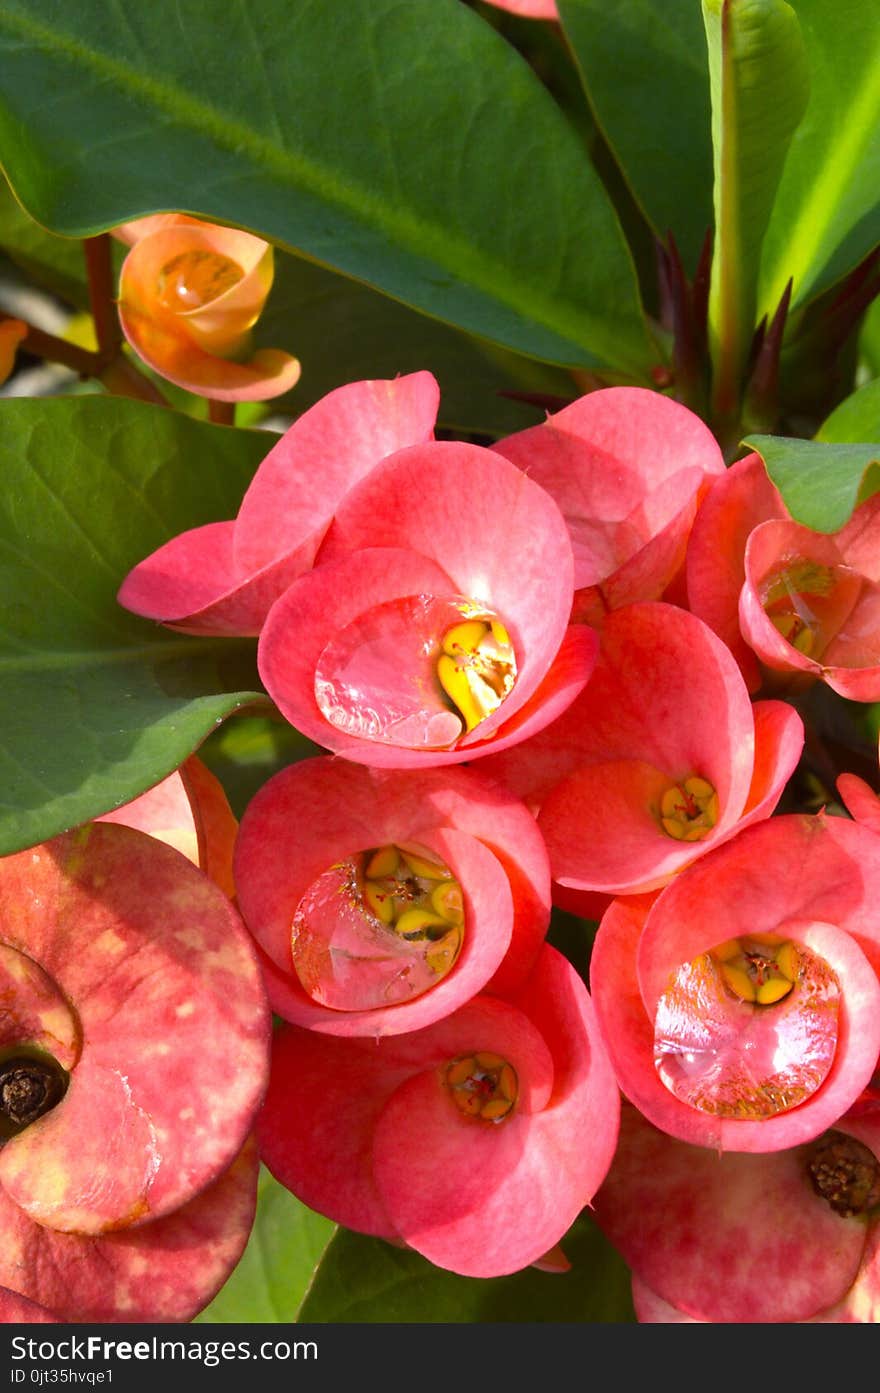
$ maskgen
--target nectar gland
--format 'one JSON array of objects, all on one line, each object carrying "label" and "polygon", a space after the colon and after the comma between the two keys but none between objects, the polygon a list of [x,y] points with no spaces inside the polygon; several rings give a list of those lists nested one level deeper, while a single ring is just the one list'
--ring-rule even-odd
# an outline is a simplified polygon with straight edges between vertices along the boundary
[{"label": "nectar gland", "polygon": [[513,1111],[519,1092],[518,1076],[513,1066],[499,1055],[482,1051],[458,1057],[446,1065],[443,1076],[444,1082],[457,1109],[464,1116],[496,1124],[505,1120]]},{"label": "nectar gland", "polygon": [[717,792],[708,781],[694,774],[678,784],[671,785],[663,795],[660,804],[660,821],[665,832],[676,840],[690,842],[703,840],[714,827],[718,817],[719,803]]}]

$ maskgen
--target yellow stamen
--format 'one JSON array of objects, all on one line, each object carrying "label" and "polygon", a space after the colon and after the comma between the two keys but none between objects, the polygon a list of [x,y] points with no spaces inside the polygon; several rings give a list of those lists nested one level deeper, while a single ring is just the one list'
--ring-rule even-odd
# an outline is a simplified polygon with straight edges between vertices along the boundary
[{"label": "yellow stamen", "polygon": [[441,652],[437,660],[436,672],[442,690],[464,720],[467,733],[471,731],[497,709],[513,687],[516,677],[516,662],[512,645],[505,625],[487,615],[479,618],[470,617],[446,631],[441,641]]},{"label": "yellow stamen", "polygon": [[691,775],[679,784],[671,784],[660,800],[660,822],[667,834],[677,840],[688,842],[700,840],[707,836],[717,821],[719,812],[718,796],[713,786],[700,776]]},{"label": "yellow stamen", "polygon": [[792,990],[799,976],[798,949],[793,942],[768,933],[757,933],[744,939],[729,940],[711,951],[711,957],[718,964],[722,978],[730,990],[741,1000],[761,1006],[771,1005],[784,999]]},{"label": "yellow stamen", "polygon": [[513,1112],[518,1096],[518,1077],[512,1065],[501,1056],[488,1052],[482,1051],[475,1054],[462,1056],[446,1065],[443,1077],[455,1107],[464,1115],[495,1124],[499,1123]]},{"label": "yellow stamen", "polygon": [[352,893],[360,896],[361,902],[380,922],[409,943],[427,945],[423,961],[437,977],[445,975],[455,963],[463,941],[464,923],[463,892],[448,866],[429,849],[413,845],[389,844],[363,853],[363,870],[352,884]]}]

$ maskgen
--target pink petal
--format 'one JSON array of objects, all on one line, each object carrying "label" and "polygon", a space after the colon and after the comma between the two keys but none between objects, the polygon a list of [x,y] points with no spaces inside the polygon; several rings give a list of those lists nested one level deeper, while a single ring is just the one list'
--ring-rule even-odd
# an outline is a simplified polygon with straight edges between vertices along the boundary
[{"label": "pink petal", "polygon": [[297,547],[308,547],[311,554],[303,556],[303,571],[309,567],[338,506],[348,491],[387,456],[408,446],[431,440],[439,403],[439,387],[430,372],[418,372],[391,380],[355,382],[331,391],[296,420],[262,462],[244,498],[235,525],[234,554],[237,565],[246,572],[265,567]]},{"label": "pink petal", "polygon": [[281,968],[288,970],[290,958],[290,927],[300,898],[326,867],[358,850],[389,843],[420,842],[427,833],[446,826],[480,839],[502,865],[513,893],[514,919],[510,951],[492,981],[498,990],[527,974],[543,940],[549,918],[549,867],[544,843],[527,809],[505,790],[470,769],[451,768],[443,771],[386,772],[324,758],[299,762],[273,777],[251,801],[243,818],[236,854],[239,906],[256,937]]},{"label": "pink petal", "polygon": [[107,1322],[187,1322],[213,1298],[241,1257],[254,1221],[258,1167],[256,1148],[250,1140],[232,1166],[198,1196],[170,1214],[135,1229],[128,1229],[96,1238],[58,1232],[35,1223],[0,1190],[0,1279],[27,1298],[51,1309],[59,1320],[74,1323]]},{"label": "pink petal", "polygon": [[486,738],[515,714],[536,690],[557,653],[567,627],[572,601],[573,559],[564,520],[549,495],[495,453],[462,442],[435,442],[405,450],[385,461],[344,498],[319,554],[321,565],[358,549],[374,546],[377,540],[377,519],[393,519],[393,544],[408,548],[442,567],[454,583],[451,591],[491,607],[508,629],[516,645],[518,669],[516,684],[499,709],[461,742],[463,746]]},{"label": "pink petal", "polygon": [[673,1141],[649,1125],[634,1108],[625,1108],[621,1121],[621,1140],[613,1167],[595,1202],[598,1222],[636,1274],[665,1301],[695,1319],[717,1322],[788,1322],[806,1320],[838,1301],[847,1291],[859,1268],[865,1244],[865,1226],[856,1219],[843,1219],[813,1192],[806,1170],[808,1148],[800,1147],[767,1155],[717,1155],[714,1151]]},{"label": "pink petal", "polygon": [[755,735],[755,760],[752,781],[746,805],[739,823],[739,829],[769,816],[774,810],[788,780],[794,772],[803,751],[804,739],[803,721],[792,706],[782,701],[758,701],[753,704]]},{"label": "pink petal", "polygon": [[772,518],[785,518],[789,516],[781,497],[769,479],[762,461],[756,453],[732,464],[713,484],[701,505],[692,529],[687,552],[687,584],[690,609],[716,632],[736,658],[750,691],[755,691],[761,685],[761,675],[754,655],[740,633],[738,604],[745,574],[745,549],[750,534],[758,524]]},{"label": "pink petal", "polygon": [[837,779],[837,788],[847,809],[855,820],[876,833],[880,833],[880,798],[863,780],[852,774],[844,773]]},{"label": "pink petal", "polygon": [[177,535],[143,560],[128,574],[118,593],[118,602],[133,612],[188,633],[245,636],[259,634],[271,606],[303,571],[301,554],[296,549],[264,569],[251,575],[240,574],[233,557],[234,521],[209,524]]},{"label": "pink petal", "polygon": [[[579,589],[606,581],[636,557],[649,540],[668,526],[696,494],[704,477],[722,473],[724,464],[717,444],[704,423],[685,407],[646,389],[622,387],[591,392],[548,418],[546,422],[498,442],[493,448],[514,462],[556,499],[568,523],[575,553],[575,585]],[[616,602],[657,597],[677,568],[673,550],[662,558],[657,551],[650,563],[646,557],[621,585]],[[651,576],[650,587],[658,586],[654,595],[643,592],[637,577],[643,567],[642,582]],[[660,576],[671,563],[672,567],[661,584]]]},{"label": "pink petal", "polygon": [[[126,827],[94,824],[46,845],[5,858],[0,865],[0,887],[7,943],[37,961],[74,1007],[82,1028],[82,1054],[71,1066],[69,1090],[58,1106],[6,1143],[0,1154],[0,1181],[42,1224],[94,1234],[170,1212],[192,1197],[227,1166],[242,1145],[265,1087],[268,1012],[253,950],[239,918],[222,892],[180,855],[154,839]],[[219,1095],[216,1078],[228,1079]]]}]

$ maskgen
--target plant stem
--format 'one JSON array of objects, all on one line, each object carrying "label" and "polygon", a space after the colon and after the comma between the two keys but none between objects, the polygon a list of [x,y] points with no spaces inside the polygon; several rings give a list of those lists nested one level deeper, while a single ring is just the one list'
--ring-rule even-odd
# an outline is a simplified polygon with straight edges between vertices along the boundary
[{"label": "plant stem", "polygon": [[84,239],[83,245],[87,272],[91,309],[100,356],[108,362],[117,356],[122,343],[122,335],[115,299],[115,282],[112,263],[112,249],[110,235],[105,233],[91,238]]},{"label": "plant stem", "polygon": [[235,403],[213,399],[208,399],[208,420],[216,424],[235,425]]},{"label": "plant stem", "polygon": [[91,352],[54,335],[28,324],[27,333],[22,345],[25,350],[48,361],[61,364],[71,369],[83,378],[97,375],[102,365],[102,360],[99,354]]}]

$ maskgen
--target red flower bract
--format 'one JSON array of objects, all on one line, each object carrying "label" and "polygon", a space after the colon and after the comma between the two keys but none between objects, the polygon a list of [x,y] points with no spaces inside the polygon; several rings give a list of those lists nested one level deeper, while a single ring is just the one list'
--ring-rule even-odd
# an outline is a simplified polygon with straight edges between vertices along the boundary
[{"label": "red flower bract", "polygon": [[319,554],[317,568],[292,586],[272,609],[260,639],[258,658],[264,685],[290,723],[318,743],[357,762],[396,768],[463,761],[518,741],[559,715],[586,682],[594,659],[597,638],[590,629],[575,628],[565,641],[572,594],[572,555],[564,520],[549,495],[508,462],[476,445],[436,442],[398,452],[378,467],[343,499]]},{"label": "red flower bract", "polygon": [[310,569],[336,508],[345,493],[389,453],[432,437],[439,396],[436,380],[425,371],[393,380],[352,383],[334,390],[301,415],[262,460],[234,521],[208,524],[176,536],[133,569],[120,587],[119,602],[134,612],[188,633],[258,635],[270,607],[293,580]]},{"label": "red flower bract", "polygon": [[[0,1158],[7,1268],[0,1264],[0,1281],[58,1311],[58,1294],[42,1295],[44,1277],[28,1270],[29,1255],[47,1244],[75,1254],[67,1311],[86,1311],[93,1282],[102,1287],[105,1312],[114,1298],[93,1270],[106,1260],[90,1240],[107,1233],[142,1232],[128,1276],[147,1270],[150,1244],[162,1240],[161,1223],[188,1225],[184,1209],[214,1182],[221,1184],[247,1139],[266,1084],[268,1010],[251,943],[236,913],[220,890],[178,853],[145,834],[120,826],[94,824],[0,861],[0,901],[3,927],[0,960],[5,1011],[0,1032],[4,1061],[6,1136]],[[228,1227],[219,1208],[207,1216],[208,1249],[237,1256],[246,1237],[240,1223],[253,1208],[253,1165],[243,1161],[231,1186]],[[226,1276],[206,1257],[205,1270],[180,1275],[181,1308],[196,1309]],[[173,1293],[162,1291],[163,1318],[173,1318]],[[29,1105],[15,1101],[22,1086]],[[150,1309],[145,1290],[139,1309]]]},{"label": "red flower bract", "polygon": [[548,418],[544,423],[504,439],[493,448],[519,466],[553,496],[567,520],[575,556],[573,618],[600,626],[606,613],[636,601],[659,599],[683,565],[687,540],[700,497],[710,480],[724,471],[720,449],[706,424],[684,406],[643,388],[619,387],[591,392]]},{"label": "red flower bract", "polygon": [[653,1128],[632,1107],[623,1107],[619,1145],[612,1168],[595,1202],[596,1219],[633,1269],[635,1305],[642,1321],[874,1323],[880,1307],[880,1232],[875,1211],[880,1192],[880,1115],[847,1115],[816,1141],[769,1155],[722,1154],[675,1141]]},{"label": "red flower bract", "polygon": [[[496,992],[520,987],[534,963],[549,922],[549,869],[543,841],[528,810],[509,793],[472,770],[377,771],[326,757],[301,762],[277,774],[247,806],[236,850],[236,880],[241,913],[271,961],[265,969],[272,1007],[287,1020],[326,1033],[376,1036],[414,1030],[448,1014],[488,985]],[[436,912],[430,896],[442,897],[444,884],[451,886],[457,903],[450,917]],[[410,865],[395,851],[409,848]],[[369,880],[367,861],[379,866]],[[401,900],[393,917],[390,899]],[[387,923],[379,917],[388,900]]]},{"label": "red flower bract", "polygon": [[512,1002],[481,995],[440,1022],[412,1033],[378,1041],[328,1038],[287,1025],[276,1032],[269,1092],[260,1125],[261,1152],[272,1173],[307,1204],[354,1229],[408,1244],[437,1265],[467,1275],[488,1277],[515,1271],[543,1257],[563,1235],[603,1179],[615,1148],[619,1099],[582,982],[564,958],[545,945],[531,979]]},{"label": "red flower bract", "polygon": [[811,1140],[838,1120],[870,1082],[880,1051],[880,934],[875,907],[880,895],[880,843],[872,832],[840,818],[783,816],[753,826],[682,873],[654,900],[617,900],[603,918],[592,956],[591,981],[597,1012],[622,1090],[652,1123],[680,1139],[727,1151],[775,1151]]},{"label": "red flower bract", "polygon": [[577,891],[629,894],[654,889],[749,823],[770,815],[802,751],[803,724],[792,707],[776,700],[752,705],[734,659],[706,625],[683,610],[659,602],[630,605],[607,616],[596,669],[583,692],[559,719],[535,737],[488,761],[488,769],[540,810],[537,818],[548,845],[554,881]]}]

